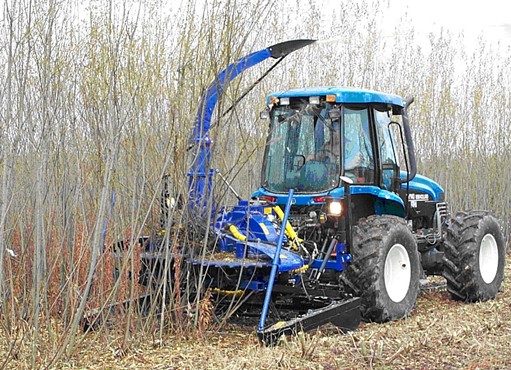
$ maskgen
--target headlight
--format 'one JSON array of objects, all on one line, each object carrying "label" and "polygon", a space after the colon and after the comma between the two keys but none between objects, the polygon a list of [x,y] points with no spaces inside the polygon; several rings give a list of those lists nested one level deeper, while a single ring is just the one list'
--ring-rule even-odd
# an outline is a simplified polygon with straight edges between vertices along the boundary
[{"label": "headlight", "polygon": [[342,203],[339,201],[332,201],[332,202],[328,204],[328,208],[327,211],[329,215],[336,216],[340,216],[342,213],[343,208],[342,207]]},{"label": "headlight", "polygon": [[329,216],[336,217],[340,217],[342,214],[344,210],[343,199],[341,198],[334,197],[330,196],[326,196],[325,199],[326,207],[326,211],[328,215]]}]

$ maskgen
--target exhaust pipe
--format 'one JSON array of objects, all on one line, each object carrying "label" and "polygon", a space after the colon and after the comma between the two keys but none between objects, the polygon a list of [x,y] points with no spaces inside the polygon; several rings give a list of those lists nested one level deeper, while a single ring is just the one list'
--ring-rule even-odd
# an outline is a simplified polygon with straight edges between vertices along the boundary
[{"label": "exhaust pipe", "polygon": [[407,149],[408,158],[410,166],[409,172],[405,181],[405,182],[409,182],[414,179],[417,173],[417,165],[415,155],[413,140],[411,130],[409,124],[408,112],[408,108],[414,101],[414,97],[409,95],[405,100],[402,117],[403,121],[403,125],[408,151]]}]

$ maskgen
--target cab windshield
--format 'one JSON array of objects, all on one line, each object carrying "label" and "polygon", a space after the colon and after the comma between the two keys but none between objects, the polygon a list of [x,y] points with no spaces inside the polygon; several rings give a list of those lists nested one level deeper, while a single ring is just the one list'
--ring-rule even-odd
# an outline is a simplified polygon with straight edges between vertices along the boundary
[{"label": "cab windshield", "polygon": [[274,192],[286,192],[291,188],[301,192],[318,192],[330,190],[338,185],[340,170],[340,111],[336,107],[337,117],[329,112],[334,108],[329,103],[321,106],[304,103],[299,105],[287,106],[279,106],[273,109],[271,117],[270,132],[266,147],[265,162],[263,173],[263,187]]},{"label": "cab windshield", "polygon": [[298,192],[311,193],[324,192],[339,186],[339,178],[341,174],[350,177],[354,183],[373,183],[374,164],[369,125],[368,108],[351,108],[325,103],[319,105],[306,102],[275,107],[271,113],[270,131],[266,147],[263,171],[263,187],[270,191],[278,193],[288,192],[291,187]]}]

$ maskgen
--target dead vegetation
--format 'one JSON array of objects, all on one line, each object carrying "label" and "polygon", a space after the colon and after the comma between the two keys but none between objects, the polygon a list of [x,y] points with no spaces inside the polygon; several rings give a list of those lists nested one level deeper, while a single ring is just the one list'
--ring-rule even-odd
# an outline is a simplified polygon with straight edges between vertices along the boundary
[{"label": "dead vegetation", "polygon": [[[162,339],[140,332],[134,332],[127,342],[122,341],[124,333],[104,331],[100,333],[78,334],[76,350],[68,357],[52,364],[49,368],[129,369],[294,369],[476,369],[507,368],[511,367],[511,268],[508,264],[506,268],[506,279],[496,300],[471,304],[452,301],[446,291],[425,292],[420,296],[412,316],[401,321],[382,324],[364,323],[358,330],[344,335],[337,333],[335,328],[325,327],[314,333],[300,333],[296,336],[283,338],[275,348],[264,347],[259,344],[253,327],[228,327],[184,333],[180,336],[167,333]],[[23,325],[16,328],[16,333],[7,337],[4,330],[0,330],[0,354],[5,368],[27,369],[31,367],[30,359],[32,349],[30,327]],[[43,367],[51,362],[53,347],[51,332],[41,331],[38,348],[37,365]],[[209,315],[201,325],[205,328],[209,323]]]},{"label": "dead vegetation", "polygon": [[[164,12],[166,1],[90,1],[86,9],[76,7],[78,2],[15,0],[3,0],[4,20],[0,29],[0,60],[5,67],[0,77],[0,275],[0,368],[146,368],[150,369],[287,368],[476,368],[509,367],[510,272],[496,301],[467,305],[449,300],[445,292],[422,295],[412,318],[383,325],[366,324],[353,334],[340,336],[329,330],[290,338],[276,348],[260,348],[252,328],[214,329],[210,304],[206,299],[189,306],[172,308],[195,316],[193,327],[157,319],[138,328],[135,312],[125,312],[117,324],[83,336],[78,326],[82,311],[138,295],[136,280],[140,255],[134,247],[139,236],[149,234],[158,222],[158,199],[162,175],[168,173],[176,197],[186,188],[186,148],[202,92],[219,70],[244,53],[297,37],[325,39],[334,36],[342,41],[301,52],[287,60],[223,121],[222,129],[215,132],[215,164],[245,198],[259,185],[259,170],[266,129],[256,117],[267,92],[300,86],[333,84],[370,88],[403,95],[414,94],[417,101],[411,112],[421,172],[444,185],[452,209],[493,209],[508,231],[511,207],[510,54],[490,47],[481,37],[477,51],[466,51],[449,32],[430,35],[430,55],[417,45],[412,23],[404,17],[393,33],[394,46],[383,36],[378,24],[382,2],[361,0],[355,7],[349,1],[327,9],[322,0],[296,1],[297,12],[289,11],[287,2],[212,0],[203,8],[194,0],[184,1],[178,14]],[[128,240],[129,247],[118,276],[114,279],[112,257],[106,247],[118,240]],[[262,70],[236,80],[219,105],[222,112]],[[324,9],[335,22],[322,22]]]}]

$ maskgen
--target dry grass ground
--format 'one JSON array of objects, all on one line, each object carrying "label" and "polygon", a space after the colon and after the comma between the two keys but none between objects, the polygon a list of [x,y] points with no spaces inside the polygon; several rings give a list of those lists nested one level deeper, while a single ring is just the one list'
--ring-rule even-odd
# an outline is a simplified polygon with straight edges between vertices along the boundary
[{"label": "dry grass ground", "polygon": [[[333,328],[327,328],[312,334],[302,334],[282,341],[276,348],[266,348],[259,345],[253,329],[235,329],[211,332],[200,338],[176,338],[169,335],[163,342],[156,342],[152,338],[132,336],[126,348],[119,348],[120,338],[113,335],[97,337],[90,333],[83,336],[83,341],[74,355],[63,362],[55,364],[51,368],[108,369],[335,369],[460,369],[480,369],[511,368],[511,268],[508,263],[502,291],[494,301],[472,304],[451,301],[446,291],[426,292],[421,295],[412,316],[404,320],[383,324],[364,324],[355,332],[340,336]],[[9,369],[30,368],[30,356],[32,349],[29,343],[20,342],[15,346],[13,359],[3,365]],[[43,369],[52,355],[45,351],[44,344],[38,348],[38,363]],[[0,359],[6,358],[9,345],[5,338],[0,340]]]}]

